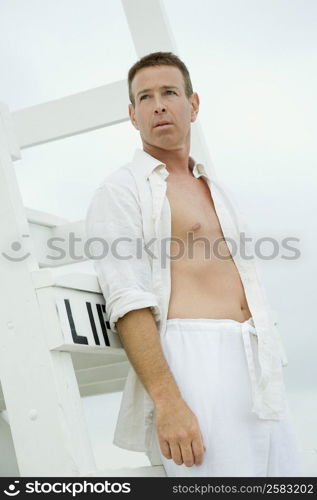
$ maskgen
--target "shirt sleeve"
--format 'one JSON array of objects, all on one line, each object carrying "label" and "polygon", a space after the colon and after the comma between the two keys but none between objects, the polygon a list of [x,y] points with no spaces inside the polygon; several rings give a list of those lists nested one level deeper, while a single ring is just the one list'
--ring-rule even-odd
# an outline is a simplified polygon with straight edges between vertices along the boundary
[{"label": "shirt sleeve", "polygon": [[151,307],[154,317],[158,317],[159,309],[157,297],[153,292],[150,256],[145,250],[144,245],[141,211],[136,195],[130,187],[106,182],[98,188],[88,208],[85,224],[86,234],[86,255],[94,261],[94,266],[100,286],[106,302],[106,310],[111,330],[117,334],[116,321],[130,311],[147,307]]}]

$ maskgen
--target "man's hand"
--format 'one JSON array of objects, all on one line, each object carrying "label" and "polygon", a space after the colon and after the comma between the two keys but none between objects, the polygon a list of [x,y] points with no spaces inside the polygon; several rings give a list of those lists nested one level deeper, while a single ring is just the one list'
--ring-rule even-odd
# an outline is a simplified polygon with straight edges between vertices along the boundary
[{"label": "man's hand", "polygon": [[168,459],[173,459],[177,465],[185,464],[188,467],[202,464],[204,452],[206,450],[203,441],[197,418],[182,398],[156,403],[155,408],[155,422],[161,450],[163,455]]}]

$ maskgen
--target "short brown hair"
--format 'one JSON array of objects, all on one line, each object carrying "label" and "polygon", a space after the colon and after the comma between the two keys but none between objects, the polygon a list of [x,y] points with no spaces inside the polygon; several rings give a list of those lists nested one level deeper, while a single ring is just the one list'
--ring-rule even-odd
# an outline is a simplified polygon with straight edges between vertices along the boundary
[{"label": "short brown hair", "polygon": [[172,66],[178,67],[182,73],[184,81],[185,93],[188,99],[192,95],[193,91],[192,85],[190,77],[189,72],[185,64],[176,55],[171,52],[155,52],[147,55],[143,57],[134,64],[129,70],[128,75],[128,79],[129,97],[131,102],[133,106],[135,106],[135,102],[131,87],[133,79],[138,71],[143,68],[153,66],[167,65]]}]

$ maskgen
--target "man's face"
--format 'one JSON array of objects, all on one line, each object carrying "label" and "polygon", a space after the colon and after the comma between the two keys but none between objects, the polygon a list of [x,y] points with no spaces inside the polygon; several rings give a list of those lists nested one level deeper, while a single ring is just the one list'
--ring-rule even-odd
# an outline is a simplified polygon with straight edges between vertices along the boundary
[{"label": "man's face", "polygon": [[[135,99],[135,106],[129,105],[129,113],[131,121],[136,129],[140,131],[141,138],[144,146],[149,146],[171,150],[179,149],[190,143],[190,123],[195,121],[199,106],[199,98],[197,93],[193,93],[188,99],[185,94],[183,75],[178,67],[164,65],[143,68],[137,72],[132,82],[131,88]],[[168,124],[162,125],[159,124],[164,122]]]}]

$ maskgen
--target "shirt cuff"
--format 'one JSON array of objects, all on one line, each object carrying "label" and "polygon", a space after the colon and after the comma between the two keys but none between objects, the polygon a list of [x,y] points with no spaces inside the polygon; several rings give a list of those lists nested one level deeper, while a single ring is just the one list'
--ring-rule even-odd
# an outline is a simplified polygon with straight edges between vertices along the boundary
[{"label": "shirt cuff", "polygon": [[113,300],[110,296],[106,302],[106,313],[108,317],[111,331],[118,334],[115,324],[118,319],[122,317],[130,311],[144,308],[151,307],[151,310],[154,316],[155,321],[158,321],[160,316],[159,307],[157,300],[154,294],[147,292],[132,290],[133,291],[126,292],[118,297],[118,296]]}]

